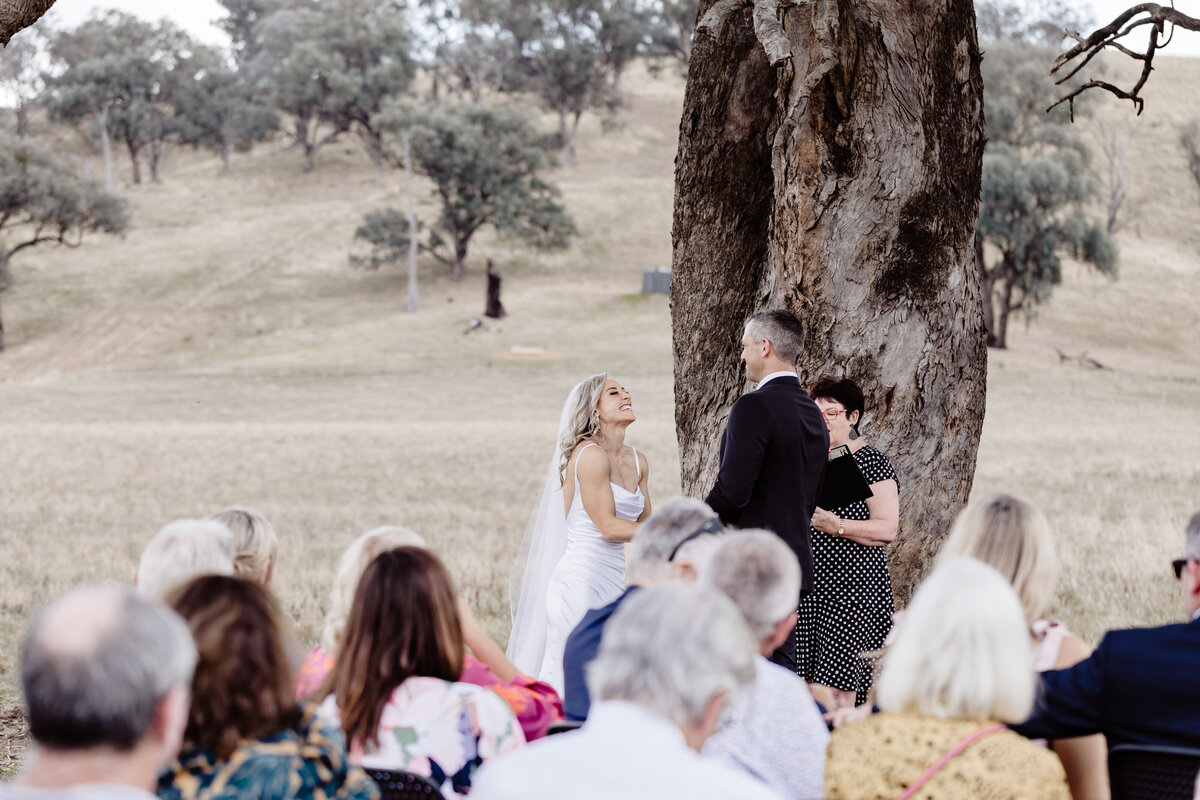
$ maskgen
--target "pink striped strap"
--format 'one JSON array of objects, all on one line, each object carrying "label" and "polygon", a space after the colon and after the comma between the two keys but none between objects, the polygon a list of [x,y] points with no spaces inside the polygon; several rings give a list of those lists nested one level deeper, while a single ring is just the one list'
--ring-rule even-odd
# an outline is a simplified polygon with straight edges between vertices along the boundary
[{"label": "pink striped strap", "polygon": [[940,757],[938,761],[934,764],[899,796],[896,800],[909,800],[931,779],[954,758],[959,755],[975,742],[991,734],[1006,729],[1005,725],[998,723],[980,729],[965,737]]}]

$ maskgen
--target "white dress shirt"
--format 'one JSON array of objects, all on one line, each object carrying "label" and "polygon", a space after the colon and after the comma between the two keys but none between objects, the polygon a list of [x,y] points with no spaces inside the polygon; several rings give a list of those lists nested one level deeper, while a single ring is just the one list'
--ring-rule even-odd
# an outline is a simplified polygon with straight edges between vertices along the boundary
[{"label": "white dress shirt", "polygon": [[798,378],[797,372],[790,370],[785,370],[783,371],[779,371],[769,374],[757,383],[756,389],[760,389],[770,381],[776,378],[789,376]]},{"label": "white dress shirt", "polygon": [[756,682],[735,709],[734,715],[704,744],[703,755],[725,761],[761,779],[791,800],[818,800],[822,797],[826,752],[830,737],[828,729],[804,681],[794,673],[759,656],[756,660]]},{"label": "white dress shirt", "polygon": [[688,746],[680,729],[669,720],[637,704],[623,701],[600,701],[592,704],[587,721],[579,731],[550,736],[483,765],[472,781],[471,800],[561,800],[664,800],[668,798],[688,798],[692,800],[780,800],[780,796],[762,782],[715,759],[703,758]]}]

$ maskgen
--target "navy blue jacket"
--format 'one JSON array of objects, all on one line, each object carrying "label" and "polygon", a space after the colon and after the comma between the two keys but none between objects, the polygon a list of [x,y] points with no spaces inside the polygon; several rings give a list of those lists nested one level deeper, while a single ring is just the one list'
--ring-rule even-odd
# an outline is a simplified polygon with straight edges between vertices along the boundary
[{"label": "navy blue jacket", "polygon": [[828,428],[818,407],[800,385],[797,377],[785,376],[772,379],[766,385],[739,398],[732,407],[720,448],[720,466],[716,482],[706,500],[725,524],[742,528],[765,528],[778,534],[796,555],[801,567],[802,592],[812,592],[813,568],[810,523],[828,458],[829,442]]},{"label": "navy blue jacket", "polygon": [[597,655],[605,625],[621,603],[640,587],[630,585],[618,598],[607,605],[587,612],[580,623],[569,636],[565,644],[563,664],[564,676],[564,714],[567,720],[582,721],[586,719],[590,708],[590,695],[585,682],[585,668]]},{"label": "navy blue jacket", "polygon": [[1068,669],[1043,673],[1037,703],[1029,720],[1013,728],[1027,737],[1053,739],[1103,733],[1109,746],[1124,744],[1150,744],[1200,748],[1200,620],[1182,624],[1108,632],[1091,657]]}]

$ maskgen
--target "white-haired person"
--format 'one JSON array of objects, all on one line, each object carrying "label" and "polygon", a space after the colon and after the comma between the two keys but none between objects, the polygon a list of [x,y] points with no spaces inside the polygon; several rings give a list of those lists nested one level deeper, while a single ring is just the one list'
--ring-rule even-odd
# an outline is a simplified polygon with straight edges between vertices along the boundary
[{"label": "white-haired person", "polygon": [[[471,651],[464,654],[460,681],[491,689],[509,705],[521,726],[527,741],[544,735],[549,726],[562,719],[562,700],[552,687],[518,671],[501,650],[481,628],[464,599],[458,595],[457,610],[465,645]],[[299,670],[296,686],[296,699],[310,698],[319,693],[334,665],[344,637],[346,625],[360,579],[369,564],[381,553],[405,546],[425,547],[424,538],[412,531],[398,526],[381,526],[361,535],[349,546],[340,559],[331,588],[329,605],[320,642],[306,656]]]},{"label": "white-haired person", "polygon": [[245,507],[233,506],[213,514],[211,518],[224,524],[233,534],[235,541],[234,575],[269,586],[277,560],[279,543],[274,527],[262,514]]},{"label": "white-haired person", "polygon": [[144,596],[161,600],[174,588],[197,576],[209,574],[233,575],[236,552],[234,536],[226,526],[215,520],[180,519],[167,524],[146,545],[140,559],[135,580],[138,592]]},{"label": "white-haired person", "polygon": [[679,577],[695,579],[699,560],[704,562],[712,547],[705,547],[705,540],[714,539],[724,528],[715,512],[702,501],[685,497],[676,497],[666,502],[642,523],[629,549],[626,590],[610,603],[588,611],[567,639],[563,657],[564,713],[568,720],[581,721],[587,718],[590,702],[584,669],[596,657],[605,625],[621,604],[637,590]]},{"label": "white-haired person", "polygon": [[829,744],[824,795],[831,800],[859,800],[918,796],[926,800],[985,798],[989,800],[1068,800],[1070,795],[1062,765],[1053,753],[1006,728],[1006,723],[1021,723],[1033,707],[1036,679],[1028,654],[1028,629],[1020,603],[1009,582],[993,568],[969,557],[943,560],[915,593],[886,657],[875,690],[880,713],[836,729]]},{"label": "white-haired person", "polygon": [[780,797],[767,784],[720,761],[702,757],[698,752],[717,726],[727,704],[754,682],[757,643],[736,608],[720,592],[691,583],[673,582],[641,590],[619,607],[606,629],[597,658],[588,668],[588,683],[594,700],[588,719],[578,731],[551,737],[484,765],[473,781],[472,800],[547,800],[570,797],[574,800],[660,800],[667,797],[754,800]]},{"label": "white-haired person", "polygon": [[764,530],[747,530],[724,535],[701,576],[701,583],[721,591],[733,601],[759,643],[755,684],[704,747],[702,754],[724,760],[765,781],[785,797],[800,800],[821,798],[829,731],[806,684],[795,672],[769,661],[769,656],[789,635],[796,622],[796,603],[801,581],[799,563],[791,549],[774,533]]},{"label": "white-haired person", "polygon": [[[1069,668],[1089,656],[1092,649],[1060,623],[1046,620],[1046,614],[1054,594],[1060,567],[1049,522],[1040,510],[1024,499],[1005,493],[992,493],[972,501],[959,515],[939,554],[940,560],[964,556],[975,558],[993,567],[1011,583],[1023,607],[1032,642],[1034,668],[1038,673]],[[1108,799],[1107,746],[1103,735],[1097,735],[1055,740],[1050,744],[1063,763],[1074,800]]]}]

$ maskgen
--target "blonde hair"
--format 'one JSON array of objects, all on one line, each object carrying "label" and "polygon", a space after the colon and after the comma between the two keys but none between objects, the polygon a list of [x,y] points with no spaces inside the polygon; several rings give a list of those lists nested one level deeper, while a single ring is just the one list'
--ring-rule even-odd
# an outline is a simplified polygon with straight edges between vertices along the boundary
[{"label": "blonde hair", "polygon": [[384,552],[403,546],[425,547],[425,541],[420,535],[408,529],[396,526],[381,526],[360,535],[344,552],[339,562],[331,588],[329,609],[326,615],[321,640],[321,648],[329,655],[337,653],[340,648],[357,586],[363,573],[372,560]]},{"label": "blonde hair", "polygon": [[140,558],[136,578],[137,590],[141,595],[161,600],[171,589],[199,575],[214,574],[227,576],[233,574],[235,553],[234,537],[224,524],[216,520],[181,519],[167,524],[147,544]]},{"label": "blonde hair", "polygon": [[1018,599],[1010,584],[995,569],[975,559],[963,557],[942,560],[914,595],[885,659],[876,694],[880,708],[886,711],[908,711],[943,719],[993,719],[1005,722],[1020,722],[1027,718],[1034,701],[1036,680],[1029,652],[1029,633]]},{"label": "blonde hair", "polygon": [[600,425],[596,410],[605,383],[608,377],[607,373],[600,373],[591,376],[580,383],[574,391],[574,398],[569,410],[566,432],[560,443],[560,482],[565,483],[566,468],[569,460],[579,443],[586,439],[600,434]]},{"label": "blonde hair", "polygon": [[1025,614],[1028,625],[1044,616],[1053,597],[1060,568],[1049,523],[1041,511],[1023,498],[1003,493],[991,493],[971,502],[959,515],[941,549],[939,561],[962,556],[975,558],[997,570],[1014,587]]},{"label": "blonde hair", "polygon": [[262,515],[250,509],[236,506],[224,509],[209,517],[224,524],[234,535],[236,553],[233,572],[236,576],[260,582],[265,586],[270,584],[278,552],[278,537],[271,523]]}]

